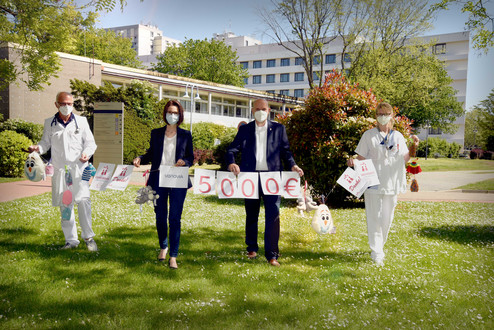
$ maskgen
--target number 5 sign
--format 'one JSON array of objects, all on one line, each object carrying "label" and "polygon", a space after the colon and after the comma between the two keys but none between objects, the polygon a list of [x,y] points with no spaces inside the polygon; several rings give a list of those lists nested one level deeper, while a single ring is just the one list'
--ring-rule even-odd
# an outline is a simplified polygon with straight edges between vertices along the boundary
[{"label": "number 5 sign", "polygon": [[194,174],[194,193],[197,194],[216,195],[215,181],[216,181],[215,177],[216,171],[212,170],[199,169],[195,169]]}]

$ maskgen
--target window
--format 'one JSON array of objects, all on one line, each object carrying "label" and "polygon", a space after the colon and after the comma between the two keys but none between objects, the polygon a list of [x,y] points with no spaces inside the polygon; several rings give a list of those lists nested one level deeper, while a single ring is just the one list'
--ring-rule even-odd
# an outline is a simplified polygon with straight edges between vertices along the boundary
[{"label": "window", "polygon": [[285,74],[280,74],[280,82],[289,82],[289,73],[283,73]]},{"label": "window", "polygon": [[274,83],[275,81],[275,75],[273,74],[269,74],[267,75],[266,76],[266,83]]},{"label": "window", "polygon": [[304,72],[298,72],[296,73],[295,74],[295,81],[304,81]]},{"label": "window", "polygon": [[290,59],[288,58],[282,58],[280,61],[280,65],[283,66],[290,66]]},{"label": "window", "polygon": [[243,69],[248,69],[248,62],[240,62],[240,66],[241,65]]},{"label": "window", "polygon": [[244,80],[243,78],[244,84],[248,84],[248,78],[244,78]]},{"label": "window", "polygon": [[320,72],[315,72],[314,70],[313,75],[313,81],[319,81],[320,77]]},{"label": "window", "polygon": [[252,77],[252,83],[255,84],[261,84],[261,75],[256,75]]},{"label": "window", "polygon": [[314,57],[313,61],[314,65],[319,65],[320,63],[320,56],[318,55],[319,56],[314,56]]},{"label": "window", "polygon": [[351,59],[349,54],[345,53],[344,56],[344,62],[351,62]]},{"label": "window", "polygon": [[439,128],[431,128],[433,127],[429,128],[429,134],[432,135],[440,135],[442,134],[442,130]]},{"label": "window", "polygon": [[289,90],[280,90],[280,93],[279,94],[287,96],[289,96]]},{"label": "window", "polygon": [[266,90],[266,94],[267,93],[275,94],[275,90]]},{"label": "window", "polygon": [[325,56],[325,64],[331,64],[336,63],[336,55],[334,54],[329,54]]},{"label": "window", "polygon": [[298,58],[295,58],[295,65],[303,65],[304,60],[300,57],[296,57]]},{"label": "window", "polygon": [[262,68],[262,61],[258,60],[259,61],[253,61],[253,67],[254,69],[261,68]]},{"label": "window", "polygon": [[303,98],[304,96],[304,89],[295,89],[294,92],[294,97],[296,97]]},{"label": "window", "polygon": [[275,59],[271,59],[266,61],[266,66],[269,67],[275,67],[276,65],[276,61]]},{"label": "window", "polygon": [[442,44],[437,44],[433,46],[433,53],[436,55],[442,54],[446,54],[446,44],[444,43],[440,43]]}]

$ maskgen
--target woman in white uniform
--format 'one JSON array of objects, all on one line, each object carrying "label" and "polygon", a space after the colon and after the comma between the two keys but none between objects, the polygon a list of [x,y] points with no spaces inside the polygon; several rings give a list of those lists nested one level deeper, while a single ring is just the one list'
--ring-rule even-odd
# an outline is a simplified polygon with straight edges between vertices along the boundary
[{"label": "woman in white uniform", "polygon": [[[377,127],[368,130],[363,134],[355,151],[357,155],[357,160],[372,159],[374,165],[379,178],[380,185],[369,187],[364,194],[368,234],[368,240],[371,251],[371,258],[378,265],[383,265],[385,255],[384,248],[393,219],[398,195],[406,191],[406,164],[410,158],[405,139],[401,133],[392,129],[393,125],[393,109],[390,104],[382,102],[376,108]],[[350,157],[347,161],[348,166],[354,167],[354,159]],[[419,143],[418,136],[412,135],[415,145]]]},{"label": "woman in white uniform", "polygon": [[[55,115],[45,120],[43,136],[38,145],[30,146],[28,150],[38,152],[42,154],[51,149],[52,162],[54,169],[54,174],[52,178],[52,206],[60,206],[62,218],[61,224],[66,243],[61,249],[68,249],[77,247],[79,243],[73,205],[78,204],[79,221],[81,226],[81,235],[90,251],[97,251],[97,246],[93,238],[94,234],[91,223],[91,208],[89,186],[89,182],[81,179],[83,171],[88,165],[88,161],[95,151],[97,147],[86,118],[73,114],[73,96],[65,91],[57,94],[55,105],[58,111]],[[67,189],[71,191],[72,199],[66,194],[64,199],[64,193]]]}]

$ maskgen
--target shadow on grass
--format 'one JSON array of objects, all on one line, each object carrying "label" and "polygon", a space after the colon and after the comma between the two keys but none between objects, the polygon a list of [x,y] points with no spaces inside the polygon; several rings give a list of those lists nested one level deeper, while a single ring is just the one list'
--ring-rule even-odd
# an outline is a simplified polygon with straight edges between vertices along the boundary
[{"label": "shadow on grass", "polygon": [[494,243],[494,226],[489,226],[472,225],[468,226],[452,226],[430,227],[423,228],[419,231],[419,235],[427,238],[445,240],[462,244],[472,244],[481,245]]}]

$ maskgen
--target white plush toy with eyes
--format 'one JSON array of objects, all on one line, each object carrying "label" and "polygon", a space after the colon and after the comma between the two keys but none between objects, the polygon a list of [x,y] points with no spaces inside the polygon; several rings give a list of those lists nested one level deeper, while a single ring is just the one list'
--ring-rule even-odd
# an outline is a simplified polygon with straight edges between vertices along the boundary
[{"label": "white plush toy with eyes", "polygon": [[25,176],[31,181],[36,182],[40,181],[45,178],[45,165],[40,156],[37,152],[31,152],[28,156],[25,162],[24,170]]},{"label": "white plush toy with eyes", "polygon": [[321,234],[334,234],[336,231],[329,208],[324,204],[320,204],[317,209],[313,217],[311,225],[316,233]]}]

